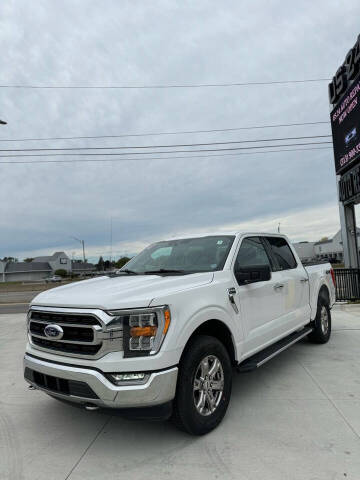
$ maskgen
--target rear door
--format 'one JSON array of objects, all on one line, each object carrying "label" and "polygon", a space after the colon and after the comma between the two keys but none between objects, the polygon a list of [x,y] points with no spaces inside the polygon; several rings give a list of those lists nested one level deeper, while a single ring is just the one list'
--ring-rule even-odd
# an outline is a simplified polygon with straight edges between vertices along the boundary
[{"label": "rear door", "polygon": [[[273,271],[270,280],[251,283],[244,285],[238,283],[234,274],[237,285],[236,292],[237,302],[240,307],[239,313],[244,330],[245,339],[244,346],[244,354],[248,356],[252,353],[259,350],[273,341],[282,319],[285,314],[285,305],[283,289],[278,285],[282,283],[282,272]],[[238,267],[241,268],[251,266],[269,266],[274,271],[274,265],[271,257],[269,248],[262,238],[257,236],[250,236],[243,238],[237,254],[233,270],[233,274]]]},{"label": "rear door", "polygon": [[280,274],[279,280],[284,298],[284,316],[282,320],[282,328],[289,330],[293,330],[307,323],[310,319],[309,288],[308,276],[302,264],[298,263],[287,241],[284,237],[276,236],[273,237],[267,236],[266,241],[273,262],[274,276]]}]

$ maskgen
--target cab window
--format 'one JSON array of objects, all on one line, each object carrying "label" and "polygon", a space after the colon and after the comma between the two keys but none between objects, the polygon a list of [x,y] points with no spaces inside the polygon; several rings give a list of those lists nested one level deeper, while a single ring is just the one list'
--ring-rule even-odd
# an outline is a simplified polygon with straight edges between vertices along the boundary
[{"label": "cab window", "polygon": [[287,242],[284,238],[278,237],[266,237],[267,240],[270,246],[271,251],[274,258],[275,264],[275,270],[281,270],[294,269],[297,267],[297,263],[293,254]]},{"label": "cab window", "polygon": [[236,260],[235,266],[235,270],[238,269],[249,266],[271,266],[269,258],[267,254],[264,246],[259,237],[248,237],[243,240],[238,253]]}]

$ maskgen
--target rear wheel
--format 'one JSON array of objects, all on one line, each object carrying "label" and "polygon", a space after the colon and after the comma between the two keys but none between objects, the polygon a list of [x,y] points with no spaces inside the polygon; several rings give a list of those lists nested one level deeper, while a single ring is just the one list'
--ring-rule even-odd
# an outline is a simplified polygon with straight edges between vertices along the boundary
[{"label": "rear wheel", "polygon": [[187,347],[180,364],[176,398],[174,399],[173,420],[177,427],[191,434],[198,435],[205,434],[217,427],[225,415],[230,400],[232,381],[232,369],[230,360],[227,350],[219,340],[213,337],[202,335],[194,338]]},{"label": "rear wheel", "polygon": [[311,342],[316,343],[322,344],[328,342],[331,335],[331,315],[329,303],[328,299],[324,296],[319,296],[317,310],[317,314],[314,323],[314,330],[310,333],[308,337]]}]

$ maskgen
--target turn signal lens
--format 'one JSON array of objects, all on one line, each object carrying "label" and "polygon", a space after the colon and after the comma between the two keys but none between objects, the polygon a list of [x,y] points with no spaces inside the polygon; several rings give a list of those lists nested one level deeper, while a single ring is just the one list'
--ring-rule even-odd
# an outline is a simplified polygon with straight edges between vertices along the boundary
[{"label": "turn signal lens", "polygon": [[157,327],[155,326],[150,326],[146,327],[132,327],[130,330],[130,336],[133,337],[138,337],[143,336],[150,337],[155,336],[157,331]]},{"label": "turn signal lens", "polygon": [[167,332],[170,325],[170,324],[171,319],[170,310],[165,310],[164,313],[164,320],[165,320],[164,324],[163,335],[165,336]]}]

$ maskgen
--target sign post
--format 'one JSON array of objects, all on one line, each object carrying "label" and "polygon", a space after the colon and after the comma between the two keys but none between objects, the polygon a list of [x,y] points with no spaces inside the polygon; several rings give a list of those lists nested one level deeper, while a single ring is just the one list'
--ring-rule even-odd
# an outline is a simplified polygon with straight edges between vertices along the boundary
[{"label": "sign post", "polygon": [[[355,208],[353,203],[345,205],[343,202],[339,201],[339,209],[342,240],[343,247],[344,261],[345,268],[359,268],[359,259],[357,238],[356,231],[356,225]],[[339,183],[340,177],[338,177],[338,191],[339,189]]]}]

